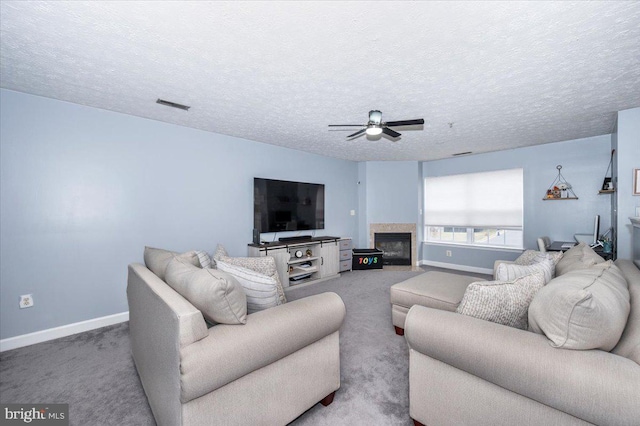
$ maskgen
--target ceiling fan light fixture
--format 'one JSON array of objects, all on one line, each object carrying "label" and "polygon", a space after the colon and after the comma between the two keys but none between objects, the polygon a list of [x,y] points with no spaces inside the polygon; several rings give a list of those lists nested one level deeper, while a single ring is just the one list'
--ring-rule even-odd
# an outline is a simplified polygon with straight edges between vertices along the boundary
[{"label": "ceiling fan light fixture", "polygon": [[381,126],[377,125],[369,125],[366,130],[366,134],[372,136],[376,136],[382,134],[383,130]]}]

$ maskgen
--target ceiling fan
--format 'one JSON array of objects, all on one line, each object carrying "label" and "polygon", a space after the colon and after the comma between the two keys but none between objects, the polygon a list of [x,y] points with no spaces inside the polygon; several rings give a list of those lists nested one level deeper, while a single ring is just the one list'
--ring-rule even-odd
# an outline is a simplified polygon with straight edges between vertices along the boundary
[{"label": "ceiling fan", "polygon": [[393,138],[401,137],[401,134],[389,128],[390,127],[402,126],[419,125],[424,124],[424,119],[405,120],[399,121],[382,122],[382,113],[376,109],[369,112],[369,120],[367,124],[359,125],[350,124],[336,125],[329,125],[329,127],[364,127],[364,128],[348,136],[347,139],[356,137],[366,133],[367,135],[374,136],[379,135],[383,133]]}]

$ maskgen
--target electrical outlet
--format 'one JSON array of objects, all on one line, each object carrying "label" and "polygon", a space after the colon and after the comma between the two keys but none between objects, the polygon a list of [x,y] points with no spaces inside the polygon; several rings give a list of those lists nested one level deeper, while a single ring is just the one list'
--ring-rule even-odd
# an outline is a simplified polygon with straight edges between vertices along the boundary
[{"label": "electrical outlet", "polygon": [[446,256],[448,257],[452,257],[452,251],[450,250],[446,250]]},{"label": "electrical outlet", "polygon": [[356,211],[354,210],[350,210],[350,214],[351,216],[355,216],[356,215]]},{"label": "electrical outlet", "polygon": [[25,295],[21,295],[20,297],[19,306],[21,309],[33,307],[34,305],[34,301],[33,296],[32,294],[29,294]]}]

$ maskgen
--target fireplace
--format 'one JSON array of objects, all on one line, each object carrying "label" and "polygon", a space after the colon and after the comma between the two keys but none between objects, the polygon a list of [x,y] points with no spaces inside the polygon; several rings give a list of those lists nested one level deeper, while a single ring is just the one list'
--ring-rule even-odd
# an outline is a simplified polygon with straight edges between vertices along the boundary
[{"label": "fireplace", "polygon": [[[383,249],[387,252],[383,258],[385,260],[384,264],[391,268],[398,268],[395,270],[404,270],[421,271],[418,265],[418,256],[416,235],[417,227],[416,223],[371,223],[369,226],[369,248],[377,248],[376,235],[397,234],[410,234],[410,250],[407,263],[406,259],[401,265],[395,262],[391,264],[387,264],[386,259],[389,252],[394,252],[399,251],[394,247]],[[403,255],[401,257],[407,257]]]},{"label": "fireplace", "polygon": [[412,265],[412,233],[397,232],[374,233],[374,244],[375,248],[383,252],[383,265]]}]

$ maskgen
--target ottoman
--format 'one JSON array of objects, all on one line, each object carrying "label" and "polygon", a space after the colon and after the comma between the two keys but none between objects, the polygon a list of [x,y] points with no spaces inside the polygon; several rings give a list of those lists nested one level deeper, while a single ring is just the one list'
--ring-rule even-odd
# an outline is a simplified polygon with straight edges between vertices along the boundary
[{"label": "ottoman", "polygon": [[390,300],[392,307],[392,321],[397,335],[404,335],[404,324],[407,312],[413,305],[417,305],[449,311],[455,311],[460,303],[468,285],[474,282],[486,280],[477,277],[437,271],[430,271],[394,285],[390,287]]}]

